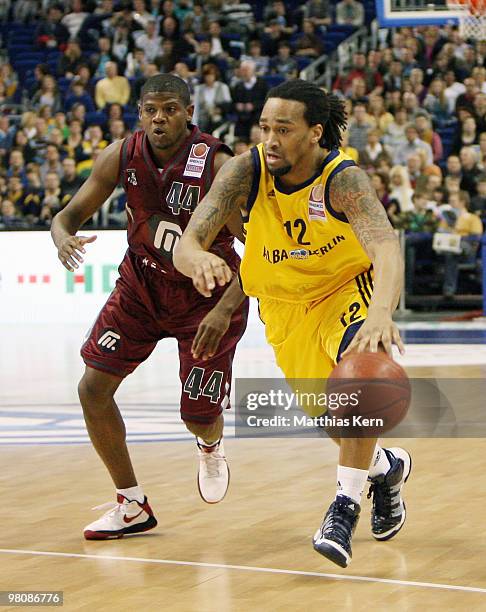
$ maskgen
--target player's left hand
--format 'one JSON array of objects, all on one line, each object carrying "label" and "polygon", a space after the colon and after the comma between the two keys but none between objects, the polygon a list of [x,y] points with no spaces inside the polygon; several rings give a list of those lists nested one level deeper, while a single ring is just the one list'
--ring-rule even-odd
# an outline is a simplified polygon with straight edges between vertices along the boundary
[{"label": "player's left hand", "polygon": [[379,348],[383,348],[390,357],[392,356],[392,345],[396,344],[402,356],[405,351],[403,343],[401,339],[399,331],[390,314],[384,311],[374,311],[370,308],[367,318],[356,334],[346,350],[342,353],[342,357],[353,352],[378,352]]},{"label": "player's left hand", "polygon": [[192,278],[194,287],[205,297],[211,297],[213,291],[217,284],[223,286],[232,280],[233,274],[229,267],[223,259],[212,253],[204,251],[195,252],[192,262],[191,278]]},{"label": "player's left hand", "polygon": [[202,320],[199,325],[197,332],[192,345],[191,351],[194,358],[199,359],[206,360],[215,354],[222,338],[228,329],[231,321],[231,315],[215,306]]}]

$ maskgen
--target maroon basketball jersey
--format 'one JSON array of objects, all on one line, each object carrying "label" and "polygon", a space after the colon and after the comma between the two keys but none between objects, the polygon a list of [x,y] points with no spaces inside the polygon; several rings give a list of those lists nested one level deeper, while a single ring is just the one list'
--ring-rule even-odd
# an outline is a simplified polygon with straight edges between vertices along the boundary
[{"label": "maroon basketball jersey", "polygon": [[[120,181],[127,194],[128,240],[130,250],[143,258],[146,265],[163,273],[166,278],[178,280],[189,280],[175,269],[172,262],[173,250],[187,225],[191,215],[198,203],[208,191],[214,178],[214,156],[220,150],[232,155],[231,150],[218,140],[210,135],[203,133],[195,126],[191,125],[189,135],[171,161],[166,164],[164,168],[158,168],[147,137],[144,131],[138,131],[124,141],[120,154]],[[238,259],[233,247],[234,240],[227,228],[222,228],[210,250],[231,264]]]}]

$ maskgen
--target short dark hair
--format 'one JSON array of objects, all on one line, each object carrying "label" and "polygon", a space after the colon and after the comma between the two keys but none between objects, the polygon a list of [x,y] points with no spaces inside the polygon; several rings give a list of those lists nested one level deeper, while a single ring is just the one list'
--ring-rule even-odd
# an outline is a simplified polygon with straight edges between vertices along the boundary
[{"label": "short dark hair", "polygon": [[321,124],[324,129],[319,145],[323,148],[332,149],[339,148],[342,138],[341,131],[347,127],[347,117],[343,101],[335,95],[327,93],[315,84],[301,79],[292,79],[272,88],[268,93],[265,101],[271,98],[278,98],[297,101],[303,103],[305,107],[304,118],[310,126]]},{"label": "short dark hair", "polygon": [[185,106],[190,105],[190,92],[186,83],[181,79],[174,75],[165,73],[163,74],[158,74],[148,78],[142,87],[140,96],[142,101],[145,95],[149,93],[174,93],[179,97]]}]

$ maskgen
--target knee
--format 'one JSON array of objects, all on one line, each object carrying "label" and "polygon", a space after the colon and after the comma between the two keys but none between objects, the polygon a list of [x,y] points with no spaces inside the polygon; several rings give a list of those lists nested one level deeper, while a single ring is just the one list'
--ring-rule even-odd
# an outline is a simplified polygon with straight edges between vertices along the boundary
[{"label": "knee", "polygon": [[90,413],[94,407],[98,413],[104,404],[111,404],[114,394],[114,390],[100,381],[98,381],[88,373],[85,373],[78,384],[78,393],[81,404],[85,413]]}]

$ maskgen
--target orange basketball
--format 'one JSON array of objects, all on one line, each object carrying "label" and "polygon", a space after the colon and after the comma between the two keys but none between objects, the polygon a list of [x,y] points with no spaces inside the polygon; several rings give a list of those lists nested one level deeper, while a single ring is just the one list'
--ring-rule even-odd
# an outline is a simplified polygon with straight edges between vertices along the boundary
[{"label": "orange basketball", "polygon": [[[347,401],[340,401],[336,410],[330,410],[325,414],[349,421],[349,426],[341,427],[341,436],[374,437],[391,430],[403,420],[409,408],[411,399],[411,390],[409,378],[403,368],[383,352],[374,353],[368,352],[351,354],[340,361],[329,377],[327,393],[341,394]],[[354,402],[348,399],[354,397]]]}]

